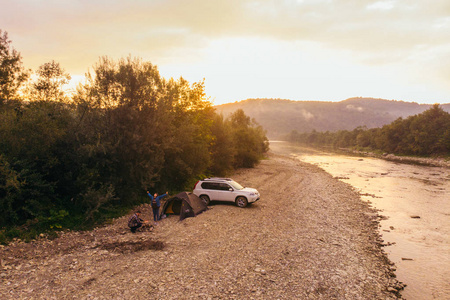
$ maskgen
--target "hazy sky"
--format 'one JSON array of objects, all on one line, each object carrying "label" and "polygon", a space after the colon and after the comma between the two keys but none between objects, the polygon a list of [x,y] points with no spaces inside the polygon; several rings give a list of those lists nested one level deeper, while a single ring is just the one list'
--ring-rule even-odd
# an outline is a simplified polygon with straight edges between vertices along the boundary
[{"label": "hazy sky", "polygon": [[156,65],[165,78],[182,76],[191,82],[205,79],[206,91],[215,104],[238,101],[250,98],[281,98],[295,100],[318,100],[337,101],[359,96],[429,103],[450,103],[450,0],[259,0],[49,0],[0,0],[0,29],[8,32],[13,47],[21,52],[25,66],[35,70],[41,65],[52,60],[59,62],[74,78],[84,75],[103,55],[116,59],[129,56],[139,57]]}]

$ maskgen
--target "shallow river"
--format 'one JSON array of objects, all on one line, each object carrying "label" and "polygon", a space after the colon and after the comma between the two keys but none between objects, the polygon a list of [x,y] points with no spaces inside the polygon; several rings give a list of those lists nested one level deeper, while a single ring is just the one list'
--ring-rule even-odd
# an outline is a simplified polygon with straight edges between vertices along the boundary
[{"label": "shallow river", "polygon": [[305,162],[317,165],[332,175],[351,185],[361,192],[363,200],[371,202],[372,206],[380,210],[380,214],[388,218],[381,221],[380,231],[385,242],[393,244],[384,248],[390,260],[394,262],[397,268],[397,279],[408,285],[402,293],[405,299],[450,299],[450,168],[430,167],[403,164],[372,158],[332,154],[304,148],[283,142],[273,142],[269,145],[274,153],[293,156]]}]

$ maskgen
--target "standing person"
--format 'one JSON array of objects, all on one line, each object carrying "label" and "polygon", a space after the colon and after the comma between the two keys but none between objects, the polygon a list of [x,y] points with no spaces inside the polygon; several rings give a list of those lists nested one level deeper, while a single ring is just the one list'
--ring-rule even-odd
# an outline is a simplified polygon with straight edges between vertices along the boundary
[{"label": "standing person", "polygon": [[158,194],[156,193],[152,196],[148,190],[147,193],[148,195],[151,199],[152,207],[154,219],[155,222],[159,220],[160,219],[159,215],[159,211],[161,203],[161,199],[168,195],[168,192],[165,193],[165,194],[158,196]]},{"label": "standing person", "polygon": [[145,221],[140,218],[141,212],[140,210],[137,210],[133,216],[129,219],[128,224],[132,233],[135,233],[137,229],[141,227],[143,224],[148,222],[149,221]]}]

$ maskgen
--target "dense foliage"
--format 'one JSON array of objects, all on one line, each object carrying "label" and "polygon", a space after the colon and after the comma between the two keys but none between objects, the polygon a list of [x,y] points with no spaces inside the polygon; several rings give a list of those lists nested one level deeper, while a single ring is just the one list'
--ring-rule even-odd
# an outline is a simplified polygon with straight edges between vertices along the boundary
[{"label": "dense foliage", "polygon": [[8,38],[7,32],[0,29],[0,104],[6,99],[10,99],[16,97],[18,91],[22,85],[27,79],[29,75],[28,71],[24,69],[21,59],[20,53],[18,51],[11,47],[11,42]]},{"label": "dense foliage", "polygon": [[[217,111],[227,116],[238,109],[243,109],[247,115],[253,118],[267,130],[267,136],[271,139],[276,140],[296,129],[299,133],[310,132],[315,130],[320,132],[344,130],[352,130],[359,126],[365,126],[368,128],[378,128],[391,123],[400,117],[405,118],[414,115],[422,113],[431,107],[431,105],[400,101],[358,97],[336,102],[326,101],[303,101],[276,99],[249,99],[242,101],[231,103],[223,104],[216,107]],[[440,107],[445,111],[450,112],[450,104],[444,104]]]},{"label": "dense foliage", "polygon": [[[83,226],[96,223],[106,215],[120,208],[127,208],[147,200],[146,189],[155,192],[175,191],[190,189],[197,178],[210,175],[222,176],[237,168],[254,166],[268,149],[268,141],[262,128],[250,120],[240,109],[226,119],[217,114],[205,94],[203,81],[191,84],[182,78],[175,80],[162,78],[156,66],[138,59],[128,58],[114,61],[106,57],[100,59],[87,76],[86,82],[78,87],[77,92],[69,97],[62,92],[62,86],[70,77],[54,60],[40,67],[36,74],[36,78],[19,92],[21,85],[26,85],[25,80],[18,82],[22,68],[13,68],[11,64],[20,65],[20,55],[15,51],[2,51],[0,76],[4,76],[0,90],[0,226],[0,239],[11,232],[4,228],[15,228],[44,230],[52,228]],[[18,60],[10,60],[11,52]]]},{"label": "dense foliage", "polygon": [[426,111],[420,114],[409,117],[405,119],[400,118],[393,122],[380,128],[368,129],[364,127],[359,127],[351,131],[343,130],[335,132],[318,132],[314,131],[307,133],[300,133],[293,131],[287,136],[287,140],[294,142],[316,146],[331,146],[335,148],[353,148],[377,150],[402,155],[431,156],[450,156],[450,114],[444,111],[440,106],[436,104]]}]

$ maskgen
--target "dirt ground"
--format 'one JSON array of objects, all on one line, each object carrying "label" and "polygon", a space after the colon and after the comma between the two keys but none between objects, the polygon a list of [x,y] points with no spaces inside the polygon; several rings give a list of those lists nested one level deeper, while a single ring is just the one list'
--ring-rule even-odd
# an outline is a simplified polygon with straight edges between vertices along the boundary
[{"label": "dirt ground", "polygon": [[[261,162],[256,168],[239,170],[232,177],[243,185],[256,188],[261,192],[261,200],[243,209],[230,204],[213,203],[209,210],[196,217],[179,222],[177,216],[171,216],[158,222],[152,230],[131,234],[125,225],[131,214],[115,220],[112,224],[87,232],[67,232],[51,241],[44,238],[28,243],[16,242],[1,248],[0,299],[249,299],[397,299],[403,286],[395,278],[395,268],[387,258],[378,231],[379,215],[349,186],[316,167],[288,158],[271,154],[268,159]],[[142,205],[143,218],[151,220],[151,207]]]}]

